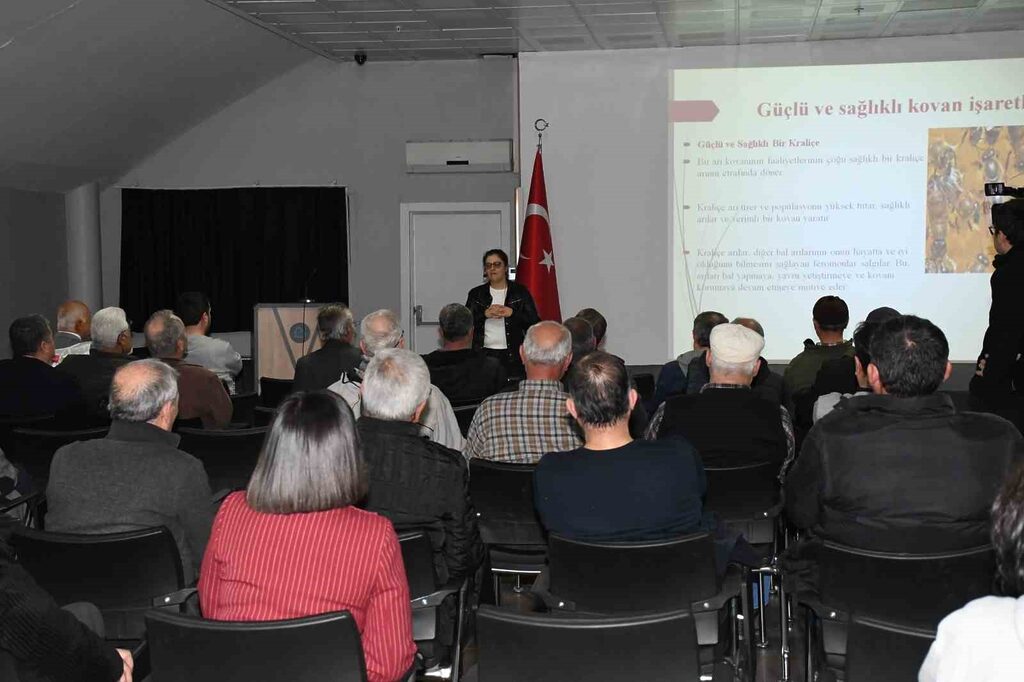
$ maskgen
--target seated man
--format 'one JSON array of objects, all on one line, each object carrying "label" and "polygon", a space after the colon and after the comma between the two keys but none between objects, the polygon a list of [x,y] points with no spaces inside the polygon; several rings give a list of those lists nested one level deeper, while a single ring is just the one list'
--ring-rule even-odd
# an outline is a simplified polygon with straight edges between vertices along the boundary
[{"label": "seated man", "polygon": [[544,321],[529,327],[519,353],[525,366],[526,377],[514,392],[502,393],[486,399],[475,414],[469,429],[464,452],[465,456],[510,463],[529,464],[537,462],[545,452],[570,450],[579,447],[581,441],[572,418],[566,408],[567,395],[560,382],[572,360],[570,332],[562,325],[552,321]]},{"label": "seated man", "polygon": [[55,415],[79,405],[81,400],[77,382],[71,377],[53,368],[51,362],[54,355],[54,340],[48,323],[40,314],[14,320],[9,327],[9,336],[13,357],[7,360],[0,361],[0,416],[22,416]]},{"label": "seated man", "polygon": [[[570,371],[567,408],[584,433],[584,446],[567,452],[549,452],[542,457],[534,473],[534,501],[540,520],[548,531],[572,539],[592,541],[633,541],[665,539],[715,528],[714,516],[704,514],[702,499],[706,491],[706,480],[700,457],[690,443],[678,438],[655,441],[632,440],[628,425],[629,414],[639,397],[631,387],[624,361],[601,350],[587,355]],[[724,567],[736,540],[722,537],[719,546],[718,566]]]},{"label": "seated man", "polygon": [[681,353],[676,359],[664,364],[658,375],[653,399],[646,406],[649,412],[654,412],[668,397],[686,393],[687,389],[690,363],[696,358],[702,358],[710,343],[710,333],[715,326],[729,322],[727,317],[715,311],[706,311],[698,314],[693,320],[692,333],[692,349]]},{"label": "seated man", "polygon": [[817,537],[860,548],[879,551],[925,553],[975,547],[989,543],[990,509],[1008,468],[1024,456],[1024,439],[1012,424],[994,415],[957,412],[949,396],[935,392],[951,372],[947,341],[941,330],[928,321],[911,315],[888,319],[871,336],[871,361],[866,372],[873,395],[856,396],[845,401],[813,426],[785,483],[787,515],[792,523]]},{"label": "seated man", "polygon": [[439,314],[439,333],[441,348],[423,356],[430,373],[432,383],[452,402],[467,403],[478,402],[502,390],[506,384],[506,373],[502,364],[497,358],[489,356],[481,349],[474,349],[472,345],[474,326],[472,312],[466,307],[456,302],[443,307]]},{"label": "seated man", "polygon": [[107,406],[113,376],[118,369],[131,362],[132,336],[124,310],[116,307],[100,309],[93,317],[91,326],[92,344],[88,355],[68,355],[58,366],[58,370],[76,380],[81,390],[84,420],[88,422],[106,422],[109,418]]},{"label": "seated man", "polygon": [[815,303],[812,312],[812,318],[814,329],[819,341],[815,343],[808,339],[804,342],[804,350],[790,361],[784,374],[784,379],[790,394],[796,398],[798,394],[812,389],[818,372],[826,361],[841,357],[849,357],[853,355],[852,342],[843,339],[843,333],[849,322],[849,310],[846,302],[836,296],[824,296]]},{"label": "seated man", "polygon": [[467,463],[460,453],[422,437],[417,424],[431,389],[427,368],[419,355],[403,349],[378,350],[367,367],[362,382],[362,413],[357,423],[364,458],[369,468],[369,490],[364,507],[389,518],[397,530],[423,528],[428,529],[435,552],[435,566],[441,583],[471,575],[479,564],[483,554],[474,507],[469,497],[469,477]]},{"label": "seated man", "polygon": [[74,533],[111,533],[165,525],[174,536],[180,552],[186,581],[195,579],[210,533],[214,509],[207,475],[202,464],[192,456],[177,449],[179,437],[170,431],[177,415],[178,393],[176,371],[160,360],[148,359],[130,363],[117,371],[111,384],[109,407],[113,421],[106,438],[72,443],[59,449],[53,457],[46,494],[48,508],[46,518],[47,530]]},{"label": "seated man", "polygon": [[185,292],[178,297],[174,311],[185,324],[188,345],[187,354],[188,362],[202,366],[214,373],[225,385],[229,393],[235,393],[235,379],[242,369],[241,355],[226,341],[208,336],[212,322],[212,307],[209,299],[203,292]]},{"label": "seated man", "polygon": [[580,317],[572,317],[564,321],[563,324],[569,331],[572,339],[572,346],[573,362],[580,360],[586,355],[597,349],[595,334],[592,325],[586,320]]},{"label": "seated man", "polygon": [[696,447],[705,466],[718,468],[768,462],[783,466],[793,455],[791,428],[786,408],[751,391],[751,382],[761,364],[759,356],[764,344],[763,336],[739,324],[721,324],[712,329],[707,357],[711,380],[699,393],[669,398],[653,417],[646,436],[659,439],[681,436]]},{"label": "seated man", "polygon": [[57,311],[57,333],[54,340],[55,341],[56,355],[62,359],[68,354],[88,354],[91,346],[90,340],[91,328],[91,311],[85,303],[77,300],[68,300],[61,304]]},{"label": "seated man", "polygon": [[599,311],[593,308],[584,308],[575,314],[574,317],[582,319],[590,323],[594,333],[595,349],[599,349],[603,350],[606,341],[607,325],[607,320]]},{"label": "seated man", "polygon": [[[361,385],[364,368],[380,350],[405,347],[404,332],[395,313],[382,308],[365,316],[360,325],[361,338],[360,343],[363,359],[360,367],[346,374],[327,388],[342,397],[348,403],[357,419],[361,413]],[[440,390],[431,384],[427,400],[427,405],[420,415],[421,434],[446,447],[461,451],[463,444],[463,437],[450,402]]]},{"label": "seated man", "polygon": [[226,428],[230,423],[233,411],[233,405],[222,382],[210,371],[200,366],[184,362],[187,344],[183,321],[170,310],[161,310],[154,313],[147,322],[144,329],[147,346],[152,357],[163,361],[178,372],[178,420],[200,419],[204,428]]},{"label": "seated man", "polygon": [[346,373],[358,367],[361,357],[359,349],[353,346],[355,331],[352,313],[346,306],[334,304],[321,307],[317,316],[317,326],[322,345],[320,349],[308,355],[301,357],[296,361],[293,391],[313,391],[325,389],[340,379]]}]

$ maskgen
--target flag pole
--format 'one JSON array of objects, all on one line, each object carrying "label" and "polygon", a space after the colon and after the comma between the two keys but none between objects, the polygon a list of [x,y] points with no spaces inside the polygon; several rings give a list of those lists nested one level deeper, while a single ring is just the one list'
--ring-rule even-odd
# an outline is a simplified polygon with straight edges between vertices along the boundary
[{"label": "flag pole", "polygon": [[538,139],[537,147],[540,151],[542,148],[542,139],[543,133],[549,126],[548,122],[542,118],[538,118],[534,123],[535,130],[537,131]]}]

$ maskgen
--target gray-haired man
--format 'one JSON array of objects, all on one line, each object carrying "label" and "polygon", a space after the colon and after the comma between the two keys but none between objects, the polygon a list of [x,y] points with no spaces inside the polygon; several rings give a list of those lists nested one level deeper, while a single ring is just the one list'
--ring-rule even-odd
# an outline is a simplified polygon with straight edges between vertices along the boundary
[{"label": "gray-haired man", "polygon": [[474,323],[472,312],[463,304],[452,303],[443,307],[439,314],[439,337],[441,348],[423,356],[430,373],[432,383],[440,389],[450,401],[463,403],[478,402],[500,391],[506,384],[506,371],[499,360],[484,353],[483,349],[473,349]]},{"label": "gray-haired man", "polygon": [[[356,417],[360,417],[362,400],[361,387],[363,370],[378,351],[405,347],[404,331],[395,312],[383,308],[365,316],[360,325],[360,348],[363,358],[362,367],[347,373],[327,388],[342,397],[349,405]],[[442,392],[431,384],[425,407],[419,418],[422,435],[444,446],[461,451],[463,447],[463,438],[450,403]]]},{"label": "gray-haired man", "polygon": [[116,370],[131,362],[132,336],[125,311],[115,306],[98,310],[92,318],[91,329],[92,343],[88,355],[68,355],[58,364],[58,369],[76,380],[81,390],[86,421],[105,421],[107,417],[107,402],[113,376]]},{"label": "gray-haired man", "polygon": [[546,452],[574,450],[583,443],[572,417],[566,407],[567,394],[563,388],[561,380],[572,360],[571,335],[568,329],[557,322],[543,320],[529,328],[520,351],[526,372],[526,379],[520,383],[517,391],[499,394],[485,400],[475,414],[467,436],[465,456],[514,463],[536,463]]},{"label": "gray-haired man", "polygon": [[109,409],[113,422],[106,438],[73,443],[58,450],[54,456],[46,492],[48,509],[46,520],[48,530],[77,533],[111,533],[160,526],[168,527],[177,542],[186,578],[190,580],[196,576],[210,532],[214,512],[207,475],[201,462],[176,448],[180,437],[170,432],[177,414],[178,392],[176,371],[157,359],[132,362],[116,371],[110,388]]},{"label": "gray-haired man", "polygon": [[330,304],[320,308],[317,317],[317,327],[322,344],[321,348],[310,354],[299,358],[296,362],[293,391],[312,391],[325,389],[359,366],[361,358],[359,349],[352,345],[355,338],[355,328],[352,313],[348,307],[338,304]]}]

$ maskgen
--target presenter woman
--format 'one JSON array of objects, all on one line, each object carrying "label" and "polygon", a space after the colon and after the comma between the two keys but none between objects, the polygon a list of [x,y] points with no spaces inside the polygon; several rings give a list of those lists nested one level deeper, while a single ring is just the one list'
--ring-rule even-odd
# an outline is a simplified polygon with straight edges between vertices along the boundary
[{"label": "presenter woman", "polygon": [[492,249],[485,253],[483,259],[483,273],[487,282],[469,291],[466,305],[474,316],[474,331],[473,344],[475,348],[483,348],[486,353],[501,360],[509,376],[522,377],[524,372],[519,353],[527,328],[540,321],[535,304],[529,291],[523,286],[508,280],[508,256],[502,249]]}]

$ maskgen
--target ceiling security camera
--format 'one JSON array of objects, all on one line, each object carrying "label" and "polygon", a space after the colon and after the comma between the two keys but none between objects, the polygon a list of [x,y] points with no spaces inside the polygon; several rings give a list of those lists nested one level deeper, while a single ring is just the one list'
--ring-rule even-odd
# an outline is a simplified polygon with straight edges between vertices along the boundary
[{"label": "ceiling security camera", "polygon": [[355,53],[354,58],[357,65],[362,65],[366,63],[367,57],[366,53],[360,50]]}]

